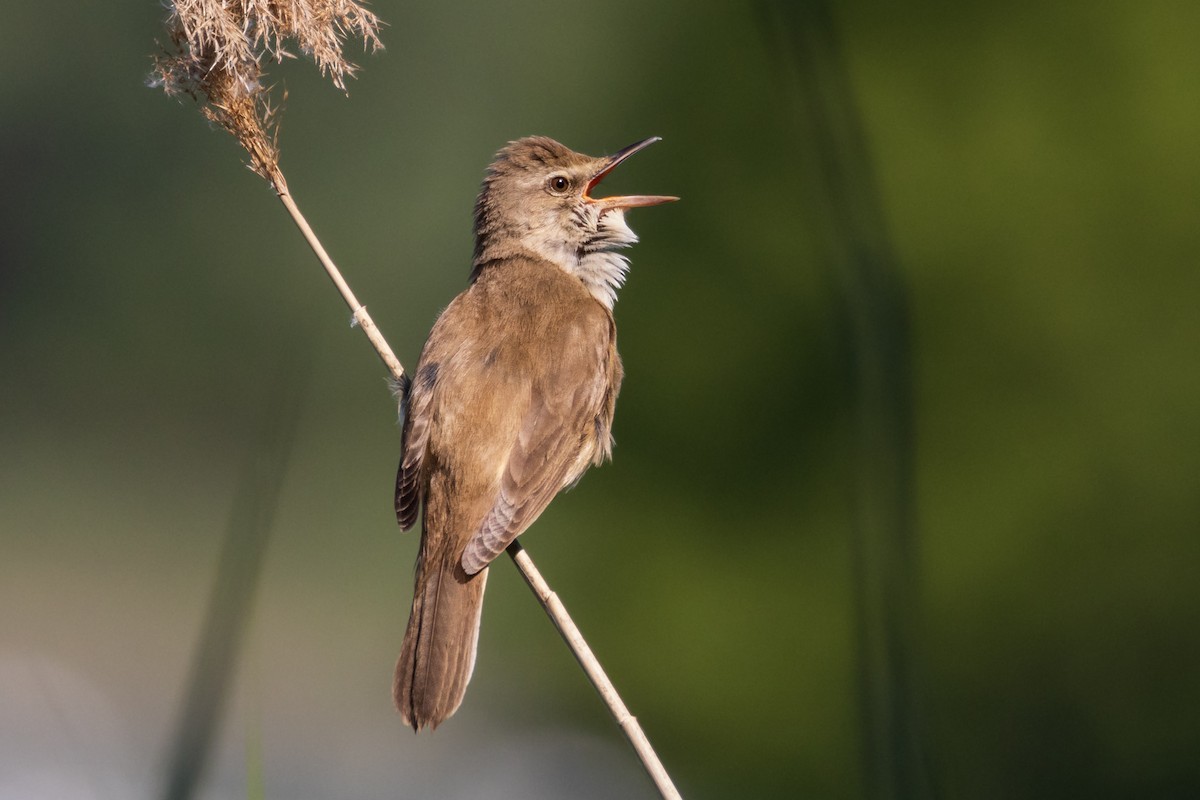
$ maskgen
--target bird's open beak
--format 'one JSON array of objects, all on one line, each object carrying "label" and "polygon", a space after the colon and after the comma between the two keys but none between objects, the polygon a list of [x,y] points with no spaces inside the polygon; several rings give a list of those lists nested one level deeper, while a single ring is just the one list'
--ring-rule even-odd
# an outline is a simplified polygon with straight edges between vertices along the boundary
[{"label": "bird's open beak", "polygon": [[603,160],[600,168],[588,183],[583,197],[590,202],[601,205],[604,210],[656,205],[679,200],[677,196],[655,196],[643,195],[619,196],[604,198],[592,198],[589,193],[599,184],[606,175],[630,156],[655,142],[660,141],[662,137],[651,137],[630,145]]}]

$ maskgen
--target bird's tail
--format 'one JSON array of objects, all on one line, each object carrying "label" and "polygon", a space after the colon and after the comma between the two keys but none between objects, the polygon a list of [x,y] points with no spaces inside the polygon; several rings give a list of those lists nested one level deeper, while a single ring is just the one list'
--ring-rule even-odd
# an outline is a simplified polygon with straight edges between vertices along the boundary
[{"label": "bird's tail", "polygon": [[474,666],[487,568],[468,577],[456,557],[451,556],[420,563],[418,567],[411,614],[397,665],[394,683],[394,700],[404,722],[417,731],[425,727],[434,728],[453,714],[461,703]]}]

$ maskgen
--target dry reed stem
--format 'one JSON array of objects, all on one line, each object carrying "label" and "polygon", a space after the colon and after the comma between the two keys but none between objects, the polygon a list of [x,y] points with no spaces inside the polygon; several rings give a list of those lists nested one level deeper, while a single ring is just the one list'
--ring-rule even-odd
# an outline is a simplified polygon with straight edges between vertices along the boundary
[{"label": "dry reed stem", "polygon": [[603,700],[635,751],[664,800],[682,800],[680,795],[637,720],[628,709],[556,593],[552,591],[518,541],[514,540],[507,548],[507,552]]},{"label": "dry reed stem", "polygon": [[286,190],[279,193],[279,198],[340,293],[353,315],[354,323],[361,328],[391,374],[394,385],[405,386],[405,372],[400,362],[367,312],[366,307],[360,304],[338,269],[304,218],[291,195]]}]

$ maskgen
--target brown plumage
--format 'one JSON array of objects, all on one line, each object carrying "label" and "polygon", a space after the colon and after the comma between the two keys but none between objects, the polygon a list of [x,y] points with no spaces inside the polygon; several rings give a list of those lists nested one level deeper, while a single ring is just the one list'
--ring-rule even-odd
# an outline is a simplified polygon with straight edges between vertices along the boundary
[{"label": "brown plumage", "polygon": [[402,529],[411,528],[423,503],[424,515],[411,614],[395,676],[394,697],[405,723],[417,730],[438,725],[457,710],[473,669],[487,565],[536,519],[555,495],[611,455],[611,424],[622,375],[611,308],[629,262],[611,251],[637,240],[624,222],[623,209],[675,199],[643,196],[592,199],[587,193],[615,164],[655,139],[645,140],[609,158],[589,158],[541,136],[509,143],[490,168],[475,208],[476,247],[471,283],[440,315],[422,352],[404,408],[403,453],[396,485],[396,514]]}]

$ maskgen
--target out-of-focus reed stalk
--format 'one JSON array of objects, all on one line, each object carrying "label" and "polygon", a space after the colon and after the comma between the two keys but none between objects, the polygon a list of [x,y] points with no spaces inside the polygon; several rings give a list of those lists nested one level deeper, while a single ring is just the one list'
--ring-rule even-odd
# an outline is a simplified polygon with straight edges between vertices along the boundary
[{"label": "out-of-focus reed stalk", "polygon": [[846,444],[853,457],[854,505],[852,540],[862,714],[865,795],[873,800],[923,800],[937,796],[925,717],[918,623],[918,541],[914,510],[914,456],[909,300],[903,272],[890,241],[867,140],[839,40],[833,4],[826,0],[760,0],[761,18],[802,137],[794,151],[803,154],[809,180],[803,181],[812,223],[819,232],[841,301],[848,383],[855,400],[855,440]]}]

